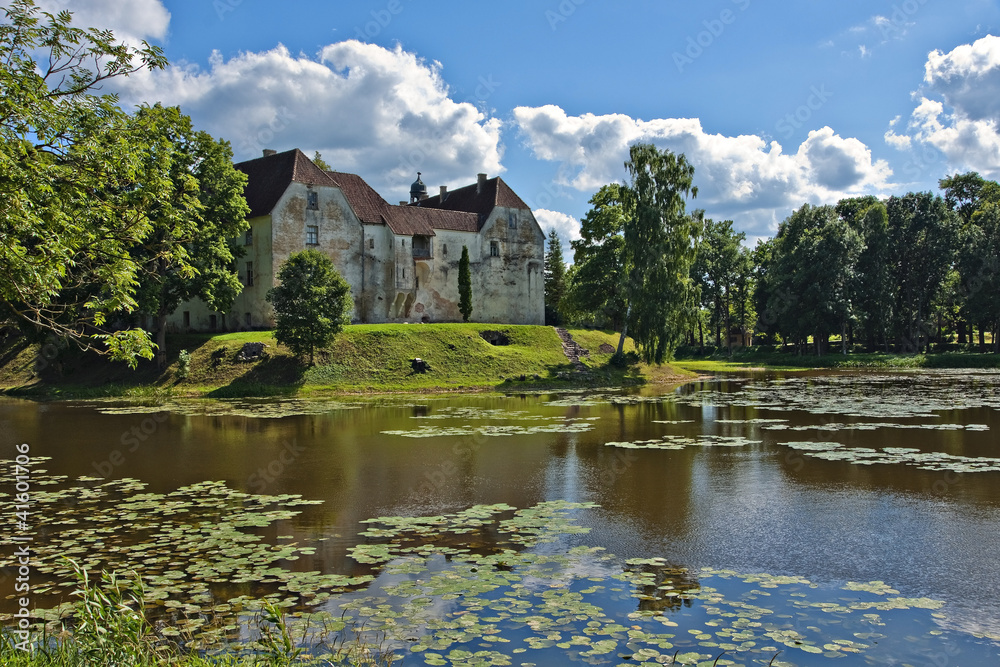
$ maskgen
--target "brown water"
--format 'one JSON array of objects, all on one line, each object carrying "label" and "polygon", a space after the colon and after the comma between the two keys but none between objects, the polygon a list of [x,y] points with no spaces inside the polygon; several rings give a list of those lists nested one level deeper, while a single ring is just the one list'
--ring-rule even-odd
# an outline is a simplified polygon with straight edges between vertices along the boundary
[{"label": "brown water", "polygon": [[[290,535],[318,550],[294,563],[295,569],[345,573],[362,571],[345,551],[357,543],[362,520],[383,516],[420,516],[456,512],[475,505],[501,503],[524,509],[552,499],[600,505],[575,516],[590,532],[571,543],[603,547],[621,559],[660,557],[692,571],[709,568],[800,577],[822,586],[882,580],[905,596],[945,601],[947,616],[932,622],[945,644],[910,656],[910,664],[1000,664],[1000,592],[1000,459],[1000,385],[1000,373],[948,373],[911,375],[859,374],[736,377],[692,383],[667,396],[568,395],[397,399],[359,404],[187,403],[156,414],[105,414],[113,404],[0,402],[0,457],[13,458],[15,443],[30,443],[32,456],[52,457],[45,466],[52,474],[138,479],[162,494],[204,480],[225,481],[231,488],[271,495],[289,493],[324,502],[264,533]],[[912,637],[889,633],[868,661],[886,665],[911,649]],[[825,664],[822,656],[782,655],[791,664]],[[613,442],[650,446],[654,440],[677,449],[634,449],[606,445]],[[6,568],[0,598],[13,592],[13,569]],[[489,428],[517,427],[517,434],[489,432]],[[434,434],[440,428],[460,429],[461,433]],[[744,439],[708,442],[702,436]],[[816,458],[836,451],[842,460]],[[530,432],[539,425],[559,432]],[[418,428],[428,437],[406,437]]]}]

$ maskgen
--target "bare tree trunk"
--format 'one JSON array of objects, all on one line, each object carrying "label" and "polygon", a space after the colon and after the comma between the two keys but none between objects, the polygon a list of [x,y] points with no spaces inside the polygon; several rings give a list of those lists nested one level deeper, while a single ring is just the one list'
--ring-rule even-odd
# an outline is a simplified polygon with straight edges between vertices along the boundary
[{"label": "bare tree trunk", "polygon": [[620,357],[623,353],[624,344],[627,336],[628,326],[628,321],[630,317],[631,309],[631,304],[627,308],[627,309],[617,350],[616,355]]}]

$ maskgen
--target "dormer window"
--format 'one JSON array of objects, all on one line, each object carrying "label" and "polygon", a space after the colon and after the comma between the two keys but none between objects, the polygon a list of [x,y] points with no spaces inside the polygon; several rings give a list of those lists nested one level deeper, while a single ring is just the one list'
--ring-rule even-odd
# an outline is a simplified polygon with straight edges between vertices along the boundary
[{"label": "dormer window", "polygon": [[319,210],[318,201],[318,193],[314,191],[307,191],[307,206],[308,210]]}]

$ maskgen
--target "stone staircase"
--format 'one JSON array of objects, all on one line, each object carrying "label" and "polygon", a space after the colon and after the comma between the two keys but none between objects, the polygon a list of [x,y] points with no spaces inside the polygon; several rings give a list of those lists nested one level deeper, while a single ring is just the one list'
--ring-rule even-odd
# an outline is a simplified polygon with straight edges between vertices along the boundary
[{"label": "stone staircase", "polygon": [[587,367],[580,361],[580,357],[589,357],[589,351],[581,347],[572,337],[566,329],[556,327],[555,330],[562,342],[563,352],[573,366],[578,371],[587,371]]}]

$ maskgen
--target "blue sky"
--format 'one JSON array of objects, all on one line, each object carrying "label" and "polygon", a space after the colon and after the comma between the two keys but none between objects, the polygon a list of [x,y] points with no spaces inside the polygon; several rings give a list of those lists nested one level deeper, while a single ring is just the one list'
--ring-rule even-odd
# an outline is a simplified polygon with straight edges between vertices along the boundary
[{"label": "blue sky", "polygon": [[972,169],[1000,178],[1000,19],[1000,2],[980,0],[817,1],[710,0],[705,2],[574,0],[477,2],[398,0],[339,2],[311,0],[40,0],[41,6],[76,11],[81,23],[114,27],[123,38],[161,44],[171,63],[169,71],[133,77],[120,88],[124,105],[158,102],[180,105],[199,127],[232,141],[238,160],[258,156],[261,148],[319,150],[335,169],[359,173],[392,203],[404,198],[418,168],[431,189],[473,183],[476,173],[500,174],[534,209],[542,225],[572,238],[595,190],[604,183],[623,179],[628,144],[645,140],[686,155],[694,165],[701,196],[690,204],[717,219],[731,219],[752,238],[771,236],[782,219],[804,203],[831,203],[844,196],[934,189],[942,175]]}]

